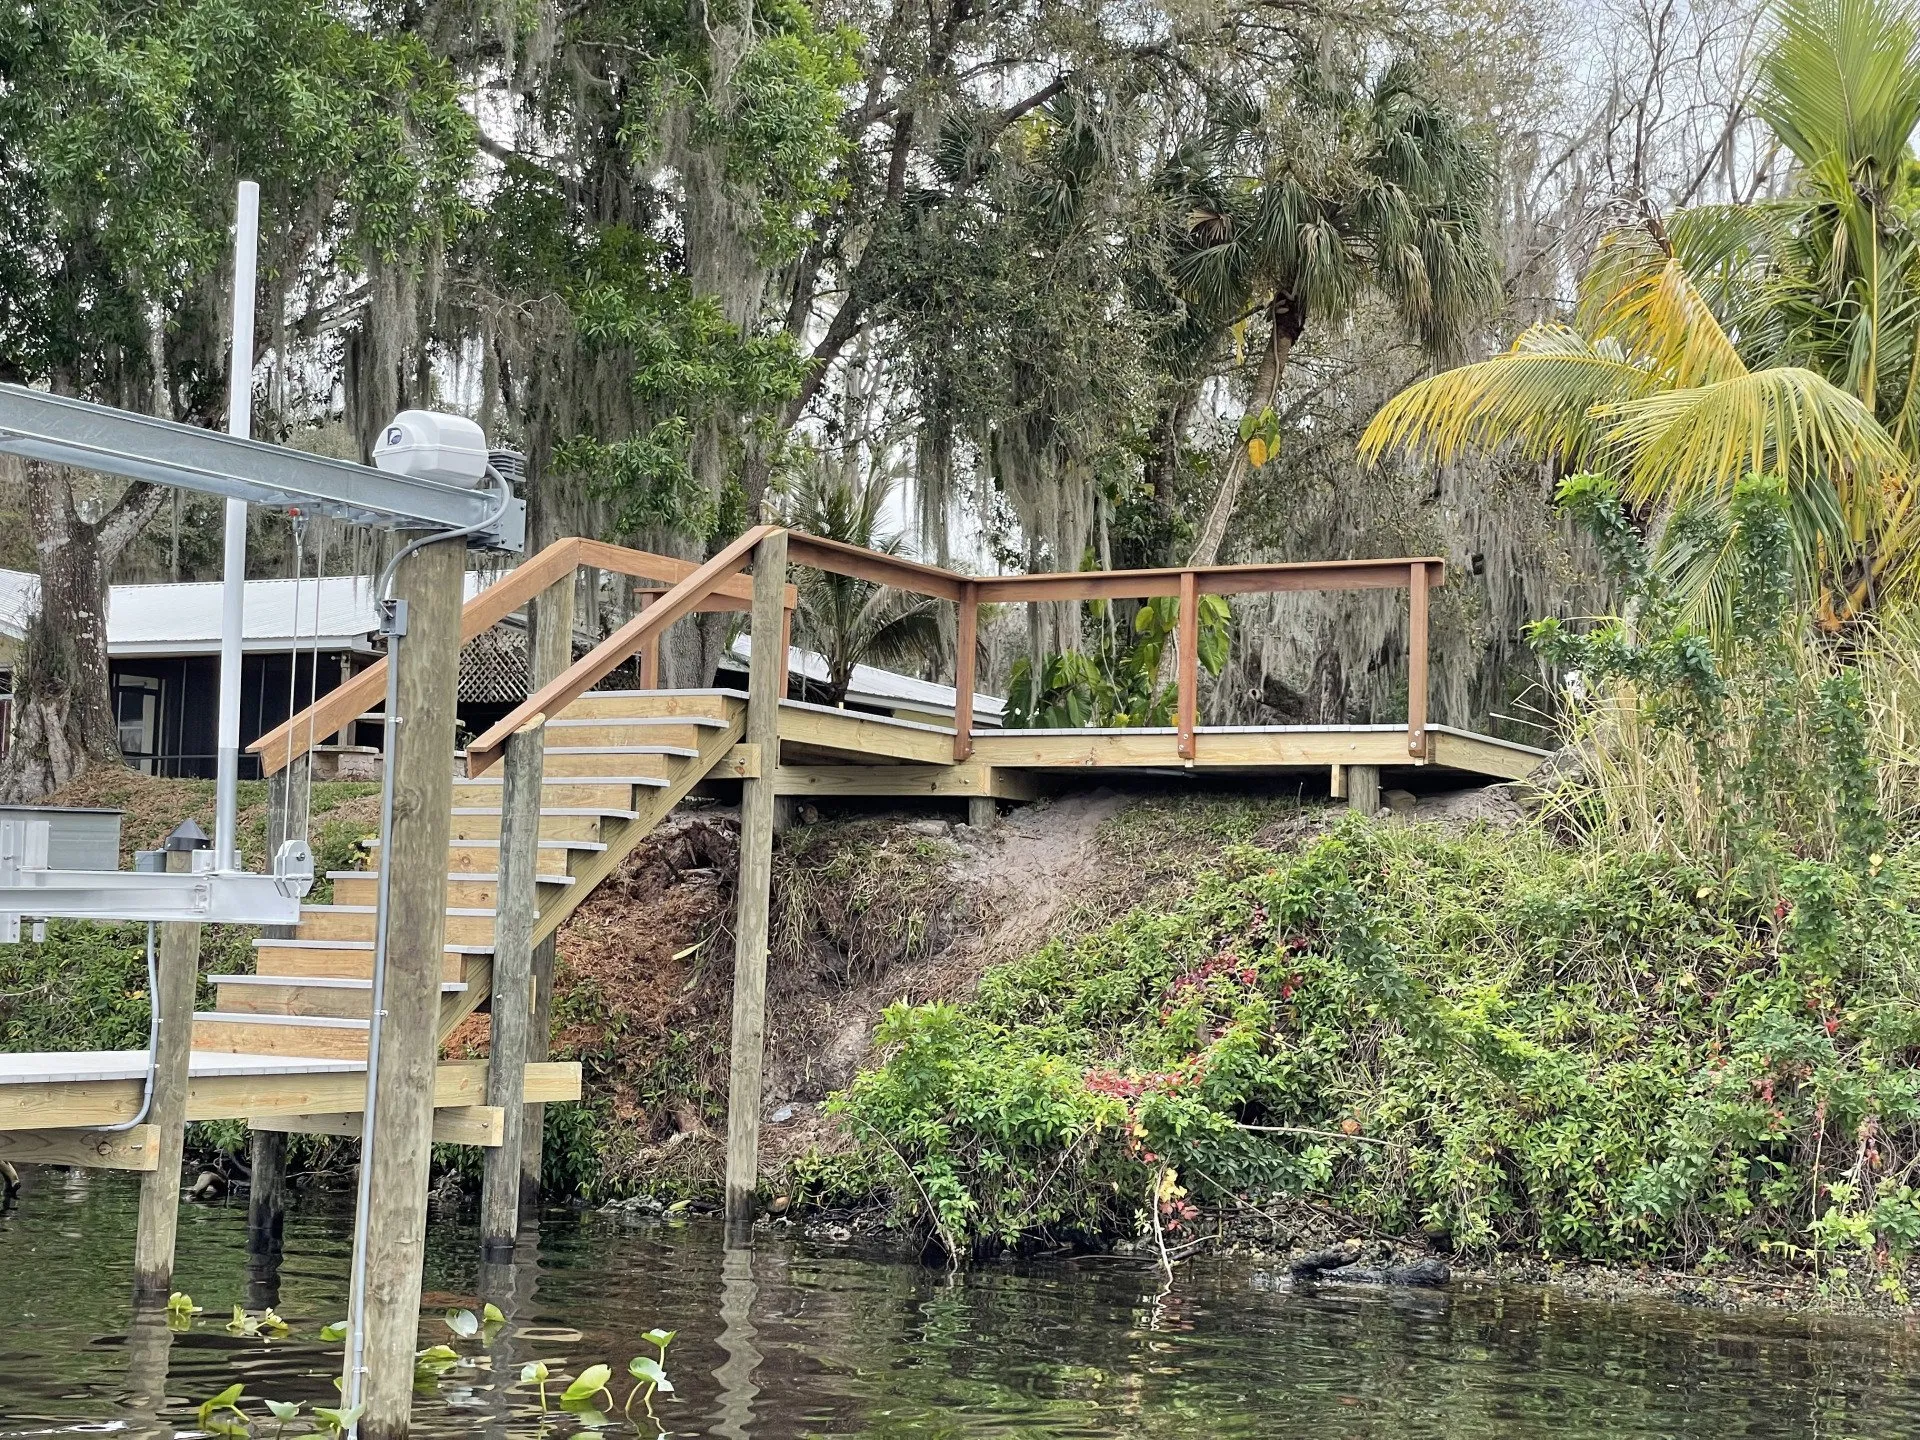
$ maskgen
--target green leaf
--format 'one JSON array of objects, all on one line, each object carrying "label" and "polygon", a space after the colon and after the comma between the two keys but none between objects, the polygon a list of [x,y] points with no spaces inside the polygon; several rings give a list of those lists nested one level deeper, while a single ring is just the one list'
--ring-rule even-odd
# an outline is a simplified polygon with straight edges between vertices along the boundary
[{"label": "green leaf", "polygon": [[611,1367],[605,1364],[595,1364],[585,1370],[569,1384],[563,1393],[562,1402],[584,1400],[603,1391],[611,1375]]},{"label": "green leaf", "polygon": [[342,1320],[323,1326],[319,1333],[319,1338],[323,1341],[336,1341],[343,1340],[347,1335],[349,1326],[347,1321]]},{"label": "green leaf", "polygon": [[450,1362],[460,1359],[458,1352],[443,1344],[437,1344],[418,1352],[417,1360],[429,1363]]},{"label": "green leaf", "polygon": [[642,1336],[644,1342],[663,1348],[669,1345],[676,1336],[678,1331],[664,1330],[656,1327],[651,1329]]},{"label": "green leaf", "polygon": [[544,1361],[530,1361],[522,1366],[519,1379],[523,1383],[534,1383],[545,1382],[550,1376],[549,1368]]},{"label": "green leaf", "polygon": [[506,1318],[496,1305],[491,1302],[487,1302],[483,1305],[482,1316],[483,1321],[487,1323],[505,1323]]},{"label": "green leaf", "polygon": [[315,1416],[325,1429],[336,1432],[343,1432],[351,1428],[362,1412],[363,1406],[337,1408],[315,1407]]},{"label": "green leaf", "polygon": [[269,1410],[277,1420],[283,1424],[291,1422],[299,1415],[301,1408],[300,1403],[270,1400],[265,1402]]},{"label": "green leaf", "polygon": [[629,1361],[629,1373],[636,1380],[650,1385],[662,1393],[673,1393],[673,1387],[660,1363],[652,1357],[638,1356]]},{"label": "green leaf", "polygon": [[449,1329],[459,1338],[468,1339],[478,1335],[482,1322],[468,1309],[449,1309],[445,1315],[445,1322]]}]

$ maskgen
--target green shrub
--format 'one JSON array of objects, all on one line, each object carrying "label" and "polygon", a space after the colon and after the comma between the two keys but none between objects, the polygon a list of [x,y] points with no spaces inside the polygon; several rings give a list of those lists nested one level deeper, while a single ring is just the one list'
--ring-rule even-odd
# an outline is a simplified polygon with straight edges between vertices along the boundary
[{"label": "green shrub", "polygon": [[1789,868],[1778,895],[1746,899],[1709,873],[1655,854],[1580,856],[1527,831],[1460,835],[1352,820],[1292,857],[1244,847],[1172,910],[1135,912],[1097,936],[991,971],[966,1006],[893,1007],[879,1035],[886,1058],[837,1102],[864,1147],[849,1161],[815,1163],[808,1179],[817,1192],[889,1186],[902,1215],[974,1246],[1140,1229],[1156,1184],[1161,1220],[1177,1231],[1188,1204],[1294,1197],[1395,1234],[1440,1234],[1468,1253],[1518,1246],[1554,1258],[1667,1260],[1862,1248],[1891,1275],[1920,1239],[1918,1197],[1900,1178],[1920,1152],[1920,1016],[1909,999],[1920,980],[1920,855],[1893,855],[1860,872],[1808,861]]}]

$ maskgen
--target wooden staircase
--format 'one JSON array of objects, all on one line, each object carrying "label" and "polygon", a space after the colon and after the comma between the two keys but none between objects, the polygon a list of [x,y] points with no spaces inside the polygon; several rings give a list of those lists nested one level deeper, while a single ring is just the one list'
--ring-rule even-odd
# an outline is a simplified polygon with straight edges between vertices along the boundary
[{"label": "wooden staircase", "polygon": [[[746,698],[732,691],[590,691],[545,725],[536,938],[552,933],[686,795],[726,758],[745,732]],[[218,1008],[196,1014],[192,1046],[198,1051],[364,1060],[367,1049],[379,871],[334,872],[332,904],[304,905],[294,938],[256,940],[256,974],[213,975]],[[446,930],[439,1032],[441,1040],[488,999],[496,908],[502,780],[494,775],[454,780],[446,897]]]}]

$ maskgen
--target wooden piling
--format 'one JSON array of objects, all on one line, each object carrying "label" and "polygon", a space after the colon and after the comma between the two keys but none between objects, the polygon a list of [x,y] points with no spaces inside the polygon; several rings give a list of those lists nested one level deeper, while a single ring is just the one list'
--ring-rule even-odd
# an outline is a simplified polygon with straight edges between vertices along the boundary
[{"label": "wooden piling", "polygon": [[285,1132],[255,1129],[251,1132],[248,1251],[261,1256],[276,1254],[282,1249],[287,1192],[286,1179],[287,1136]]},{"label": "wooden piling", "polygon": [[489,1259],[510,1257],[518,1231],[522,1191],[522,1149],[525,1130],[524,1077],[532,1015],[534,930],[537,918],[537,871],[545,733],[544,716],[536,719],[509,737],[505,748],[489,1044],[488,1103],[503,1109],[502,1142],[484,1154],[481,1223],[482,1254]]},{"label": "wooden piling", "polygon": [[1380,771],[1378,766],[1368,765],[1351,765],[1346,767],[1346,791],[1349,807],[1363,815],[1374,816],[1380,808]]},{"label": "wooden piling", "polygon": [[384,1016],[376,1074],[378,1108],[363,1146],[363,1164],[370,1168],[365,1298],[361,1440],[391,1440],[408,1432],[418,1331],[436,1073],[445,913],[464,546],[443,542],[422,548],[400,563],[394,591],[407,605],[407,631],[396,647],[398,660],[391,841],[381,860],[389,867]]},{"label": "wooden piling", "polygon": [[[180,921],[158,925],[156,991],[149,1002],[158,1007],[160,1019],[152,1065],[152,1100],[146,1122],[155,1129],[157,1167],[141,1174],[136,1239],[134,1289],[136,1304],[170,1294],[180,1200],[194,1003],[197,984],[201,925]],[[192,868],[193,849],[167,849],[167,870],[184,873]]]},{"label": "wooden piling", "polygon": [[[754,1217],[765,1023],[765,999],[772,842],[774,831],[774,779],[779,759],[778,712],[783,655],[777,645],[756,640],[751,652],[746,743],[760,750],[758,776],[742,780],[740,861],[738,874],[725,1207],[730,1244],[749,1237]],[[777,637],[782,629],[788,534],[777,528],[759,542],[754,555],[752,627],[755,637]]]},{"label": "wooden piling", "polygon": [[[576,587],[572,576],[556,582],[530,604],[530,694],[562,674],[572,663]],[[529,1061],[546,1061],[549,1056],[552,990],[558,936],[549,933],[534,949],[532,957],[533,994],[526,1053]],[[534,1103],[525,1105],[521,1147],[521,1213],[533,1211],[539,1203],[544,1132],[544,1104]]]}]

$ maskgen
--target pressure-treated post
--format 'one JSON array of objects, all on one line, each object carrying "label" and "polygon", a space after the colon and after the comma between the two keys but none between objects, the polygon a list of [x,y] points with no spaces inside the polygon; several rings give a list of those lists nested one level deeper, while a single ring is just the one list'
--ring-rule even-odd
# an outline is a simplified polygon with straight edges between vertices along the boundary
[{"label": "pressure-treated post", "polygon": [[487,1103],[503,1108],[502,1143],[485,1151],[481,1221],[483,1259],[505,1259],[512,1255],[521,1209],[522,1146],[525,1129],[524,1078],[531,1024],[534,933],[537,916],[536,875],[541,814],[545,717],[538,716],[508,738],[504,753],[500,844],[497,879]]},{"label": "pressure-treated post", "polygon": [[759,542],[754,555],[752,628],[756,639],[750,658],[747,744],[760,750],[756,777],[742,781],[740,860],[738,872],[734,987],[731,1036],[725,1217],[731,1244],[747,1239],[754,1219],[765,1022],[765,1000],[775,776],[778,765],[779,649],[758,639],[780,634],[785,587],[787,533],[777,528]]},{"label": "pressure-treated post", "polygon": [[956,763],[967,760],[973,752],[972,729],[976,669],[978,610],[977,587],[971,580],[962,583],[962,593],[958,607],[955,664],[955,724],[954,759]]},{"label": "pressure-treated post", "polygon": [[[190,1068],[191,1042],[201,928],[198,923],[176,922],[158,926],[157,987],[149,1002],[159,1014],[148,1123],[155,1127],[156,1168],[141,1175],[136,1238],[134,1292],[136,1303],[169,1296],[175,1252]],[[188,821],[166,841],[166,867],[173,872],[191,871],[194,852],[206,847],[206,837]]]},{"label": "pressure-treated post", "polygon": [[440,1011],[464,546],[452,541],[425,546],[400,564],[393,588],[406,607],[406,633],[389,648],[398,665],[391,838],[381,862],[389,867],[384,1015],[376,1074],[378,1100],[361,1159],[371,1169],[366,1242],[362,1440],[386,1440],[407,1433],[417,1350]]},{"label": "pressure-treated post", "polygon": [[[665,688],[661,677],[661,662],[662,650],[660,633],[656,631],[643,642],[637,656],[638,688],[648,690]],[[637,613],[643,613],[654,601],[656,597],[651,593],[641,595],[637,603]]]},{"label": "pressure-treated post", "polygon": [[1196,757],[1197,696],[1198,684],[1198,612],[1197,579],[1194,570],[1181,571],[1177,628],[1177,706],[1178,754],[1181,759],[1191,761]]},{"label": "pressure-treated post", "polygon": [[[571,575],[549,587],[530,604],[531,642],[530,685],[537,692],[572,665],[576,586]],[[545,1062],[549,1054],[551,1003],[558,935],[549,933],[533,950],[533,998],[527,1049],[528,1061]],[[544,1104],[525,1104],[521,1160],[522,1212],[530,1211],[538,1205],[544,1135]]]},{"label": "pressure-treated post", "polygon": [[1428,566],[1417,559],[1410,565],[1409,588],[1409,656],[1408,749],[1410,756],[1420,760],[1428,758],[1427,729],[1429,679],[1429,587]]}]

